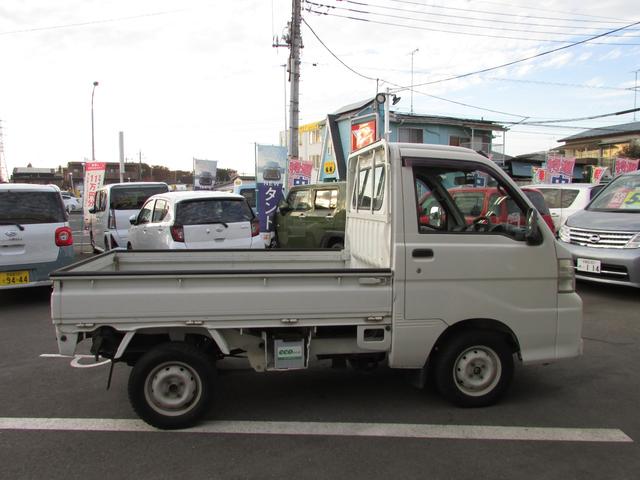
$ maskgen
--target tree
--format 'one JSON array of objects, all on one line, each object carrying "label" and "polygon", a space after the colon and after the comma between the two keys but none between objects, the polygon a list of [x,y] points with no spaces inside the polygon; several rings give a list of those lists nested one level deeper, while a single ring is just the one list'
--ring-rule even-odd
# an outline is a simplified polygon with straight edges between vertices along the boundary
[{"label": "tree", "polygon": [[631,140],[630,143],[621,149],[621,156],[629,158],[640,158],[640,141],[636,140]]}]

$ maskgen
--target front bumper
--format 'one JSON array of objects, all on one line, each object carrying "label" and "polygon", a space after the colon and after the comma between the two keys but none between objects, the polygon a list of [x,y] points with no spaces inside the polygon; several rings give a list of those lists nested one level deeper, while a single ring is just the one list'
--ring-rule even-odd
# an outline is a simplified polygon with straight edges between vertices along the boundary
[{"label": "front bumper", "polygon": [[571,253],[574,263],[574,267],[577,267],[577,259],[580,258],[598,260],[601,262],[601,273],[584,272],[576,270],[576,279],[594,282],[629,286],[640,288],[640,249],[604,248],[596,248],[583,246],[561,242],[561,245]]}]

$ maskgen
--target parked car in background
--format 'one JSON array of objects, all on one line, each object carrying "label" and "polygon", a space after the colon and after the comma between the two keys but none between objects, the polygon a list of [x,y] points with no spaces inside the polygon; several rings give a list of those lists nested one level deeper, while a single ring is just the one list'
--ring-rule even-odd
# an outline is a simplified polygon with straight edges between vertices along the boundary
[{"label": "parked car in background", "polygon": [[89,227],[90,241],[94,252],[107,251],[114,248],[125,248],[127,244],[127,239],[129,227],[129,217],[138,213],[140,209],[148,198],[158,193],[166,192],[170,189],[166,183],[158,182],[131,182],[105,185],[96,192],[94,207],[89,210]]},{"label": "parked car in background", "polygon": [[587,205],[600,191],[607,184],[579,183],[574,183],[570,184],[538,184],[528,186],[524,188],[534,188],[541,192],[549,209],[556,231],[564,223],[569,216],[576,212],[584,209]]},{"label": "parked car in background", "polygon": [[275,220],[277,245],[281,248],[331,248],[342,249],[344,245],[344,237],[346,214],[345,206],[346,190],[346,182],[332,182],[292,187],[287,197],[280,205]]},{"label": "parked car in background", "polygon": [[132,215],[129,220],[131,225],[129,231],[127,249],[133,249],[249,249],[264,248],[264,243],[260,236],[258,219],[243,196],[225,192],[213,191],[185,191],[158,194],[149,198],[137,215]]},{"label": "parked car in background", "polygon": [[570,216],[559,230],[559,237],[563,244],[572,254],[576,271],[576,278],[589,281],[632,286],[640,289],[640,171],[615,177],[584,209]]},{"label": "parked car in background", "polygon": [[60,191],[66,211],[70,213],[73,212],[80,212],[82,209],[82,205],[81,200],[76,197],[69,192]]},{"label": "parked car in background", "polygon": [[257,197],[256,182],[247,182],[239,185],[235,185],[233,189],[233,193],[241,195],[246,198],[249,205],[256,216],[257,214]]},{"label": "parked car in background", "polygon": [[[493,224],[508,223],[520,226],[524,225],[525,219],[520,213],[519,207],[506,194],[495,187],[465,187],[455,186],[447,190],[455,202],[457,207],[464,213],[467,224],[471,224],[485,221]],[[536,189],[524,186],[523,191],[536,208],[552,232],[556,232],[549,209],[545,203],[542,193]],[[424,194],[420,203],[422,207],[422,224],[427,224],[431,205],[435,200],[430,192]]]},{"label": "parked car in background", "polygon": [[50,284],[49,276],[50,272],[72,263],[74,258],[72,233],[59,189],[53,185],[13,184],[0,184],[0,289],[38,286]]}]

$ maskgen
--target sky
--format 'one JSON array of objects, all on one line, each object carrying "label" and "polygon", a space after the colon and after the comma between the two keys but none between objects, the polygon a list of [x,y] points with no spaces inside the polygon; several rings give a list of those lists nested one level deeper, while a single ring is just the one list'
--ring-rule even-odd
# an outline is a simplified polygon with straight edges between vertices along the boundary
[{"label": "sky", "polygon": [[[190,171],[193,157],[219,161],[217,166],[249,173],[253,171],[255,143],[276,144],[285,124],[285,101],[287,48],[273,48],[274,35],[281,37],[291,16],[291,0],[181,0],[2,0],[0,7],[0,119],[3,135],[4,157],[9,174],[15,166],[52,167],[91,159],[91,99],[94,80],[98,82],[94,98],[95,160],[119,161],[118,131],[124,132],[125,158]],[[559,146],[558,140],[586,129],[635,121],[633,113],[585,121],[572,119],[601,115],[634,108],[636,71],[640,69],[640,24],[594,40],[552,53],[544,53],[640,21],[636,0],[542,0],[534,3],[523,0],[303,0],[302,54],[300,96],[300,124],[318,121],[341,107],[370,97],[388,88],[402,98],[395,107],[396,111],[460,117],[504,122],[510,131],[496,140],[510,156]],[[538,54],[534,59],[453,80],[448,78],[511,63]],[[547,120],[566,120],[554,124],[524,125]]]}]

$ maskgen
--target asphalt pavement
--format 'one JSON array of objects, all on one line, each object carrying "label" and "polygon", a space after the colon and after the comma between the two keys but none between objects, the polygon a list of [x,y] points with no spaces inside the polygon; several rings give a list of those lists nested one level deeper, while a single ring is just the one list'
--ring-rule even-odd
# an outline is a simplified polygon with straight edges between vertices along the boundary
[{"label": "asphalt pavement", "polygon": [[[444,402],[434,391],[414,389],[400,373],[382,368],[371,372],[326,368],[284,373],[256,373],[240,365],[221,372],[217,379],[215,400],[202,429],[185,432],[156,432],[138,421],[128,402],[126,390],[129,367],[116,365],[111,390],[106,391],[107,367],[71,368],[67,359],[40,356],[58,353],[49,314],[49,288],[25,289],[0,292],[0,477],[8,479],[201,478],[246,479],[294,478],[405,479],[422,478],[473,479],[637,479],[640,471],[640,418],[636,413],[640,400],[640,384],[636,366],[640,364],[640,291],[579,283],[585,313],[584,356],[550,365],[517,367],[511,391],[499,405],[481,409],[459,409]],[[560,432],[578,432],[575,439],[552,438]],[[608,440],[595,434],[613,431],[622,435]],[[513,439],[496,440],[503,432],[513,432]],[[456,433],[449,439],[435,434],[440,431]],[[85,246],[78,243],[79,254],[90,255]]]}]

